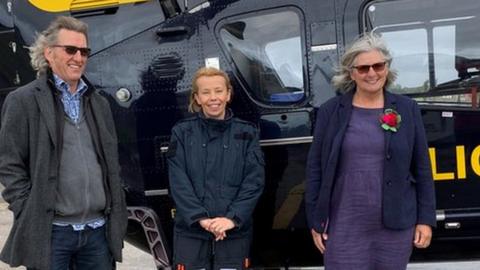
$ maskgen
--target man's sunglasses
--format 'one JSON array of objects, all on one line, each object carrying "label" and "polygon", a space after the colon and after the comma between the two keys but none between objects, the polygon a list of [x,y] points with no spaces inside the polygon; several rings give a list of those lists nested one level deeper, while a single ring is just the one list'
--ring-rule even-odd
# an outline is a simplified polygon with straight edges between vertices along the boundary
[{"label": "man's sunglasses", "polygon": [[381,62],[370,65],[363,65],[353,66],[353,68],[357,70],[359,74],[365,74],[369,72],[371,67],[376,72],[380,72],[384,71],[386,64],[386,62]]},{"label": "man's sunglasses", "polygon": [[72,55],[74,55],[78,52],[76,51],[80,51],[81,56],[85,57],[89,57],[91,50],[90,48],[82,48],[74,46],[68,45],[54,45],[50,47],[59,47],[64,49],[67,54]]}]

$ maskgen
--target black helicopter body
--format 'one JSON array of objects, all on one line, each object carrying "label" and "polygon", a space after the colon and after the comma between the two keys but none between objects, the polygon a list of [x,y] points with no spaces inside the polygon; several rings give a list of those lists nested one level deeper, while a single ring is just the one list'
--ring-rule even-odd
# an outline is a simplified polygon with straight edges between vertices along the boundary
[{"label": "black helicopter body", "polygon": [[478,238],[480,233],[480,116],[478,91],[480,66],[480,35],[478,31],[480,3],[474,0],[406,0],[384,1],[350,0],[219,0],[212,1],[145,0],[89,1],[5,0],[0,5],[0,105],[9,92],[33,80],[35,74],[29,65],[28,46],[33,42],[36,32],[41,32],[56,15],[71,15],[89,23],[89,43],[93,50],[85,75],[110,102],[117,128],[122,176],[125,182],[130,216],[127,240],[153,255],[158,268],[170,267],[172,225],[175,209],[169,194],[166,154],[171,129],[178,120],[189,116],[187,109],[192,76],[197,69],[205,65],[219,67],[231,76],[234,89],[232,108],[236,116],[254,122],[260,127],[262,148],[266,159],[266,188],[255,213],[255,232],[252,250],[254,267],[313,266],[321,264],[321,259],[312,242],[306,225],[303,201],[306,157],[311,142],[316,108],[336,94],[330,82],[336,65],[347,44],[365,30],[383,34],[394,55],[392,67],[400,73],[397,81],[390,91],[411,96],[420,104],[429,141],[432,171],[436,184],[438,229],[434,232],[436,240]]}]

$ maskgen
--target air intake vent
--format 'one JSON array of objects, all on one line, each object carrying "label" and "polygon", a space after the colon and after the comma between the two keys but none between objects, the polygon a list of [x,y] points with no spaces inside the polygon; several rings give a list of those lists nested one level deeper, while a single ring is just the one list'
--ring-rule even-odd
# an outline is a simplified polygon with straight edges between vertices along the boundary
[{"label": "air intake vent", "polygon": [[177,79],[181,78],[184,74],[184,68],[182,58],[177,54],[171,54],[169,55],[163,55],[155,57],[152,62],[150,68],[155,77],[159,79]]}]

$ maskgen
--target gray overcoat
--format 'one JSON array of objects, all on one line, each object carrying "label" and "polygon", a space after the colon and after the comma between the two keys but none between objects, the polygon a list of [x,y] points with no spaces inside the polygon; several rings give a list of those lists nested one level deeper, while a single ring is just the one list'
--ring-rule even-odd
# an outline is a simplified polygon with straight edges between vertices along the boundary
[{"label": "gray overcoat", "polygon": [[[0,255],[1,260],[13,266],[23,265],[32,268],[44,270],[50,267],[50,249],[52,222],[54,215],[55,195],[58,179],[59,128],[56,119],[56,108],[52,81],[46,76],[42,76],[34,81],[12,92],[6,97],[2,110],[0,136],[0,182],[6,187],[2,194],[14,216],[14,222],[6,243]],[[107,238],[112,255],[116,261],[121,261],[121,251],[127,223],[126,205],[119,172],[117,141],[114,123],[108,101],[95,91],[88,91],[89,95],[84,95],[84,101],[90,108],[90,117],[96,127],[100,146],[100,151],[105,161],[104,176],[108,186],[106,195],[111,197],[111,203],[105,210],[107,222]],[[89,88],[94,90],[90,84]]]}]

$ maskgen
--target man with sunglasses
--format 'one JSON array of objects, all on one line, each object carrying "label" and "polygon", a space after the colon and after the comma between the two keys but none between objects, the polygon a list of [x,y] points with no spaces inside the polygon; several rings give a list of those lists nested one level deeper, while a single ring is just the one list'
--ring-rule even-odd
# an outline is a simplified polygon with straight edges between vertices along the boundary
[{"label": "man with sunglasses", "polygon": [[5,100],[2,110],[0,136],[0,182],[6,187],[2,194],[14,216],[14,223],[7,241],[0,255],[0,259],[13,266],[25,265],[28,269],[45,270],[64,270],[70,267],[79,270],[112,269],[115,261],[121,261],[121,251],[127,223],[125,200],[120,178],[115,128],[109,104],[94,88],[83,75],[90,52],[87,42],[87,24],[70,17],[58,17],[40,34],[30,49],[31,62],[38,75],[36,80],[10,93]]}]

